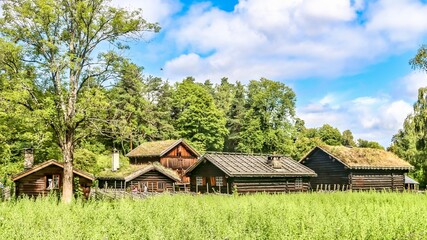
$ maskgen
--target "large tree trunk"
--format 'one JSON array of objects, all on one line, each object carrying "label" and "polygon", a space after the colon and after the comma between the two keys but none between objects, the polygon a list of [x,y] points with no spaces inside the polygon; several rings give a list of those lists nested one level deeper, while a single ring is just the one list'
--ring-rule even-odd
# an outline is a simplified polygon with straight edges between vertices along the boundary
[{"label": "large tree trunk", "polygon": [[62,149],[64,162],[63,187],[62,196],[62,202],[66,203],[70,203],[72,201],[73,197],[73,155],[74,149],[72,141],[69,139],[67,139]]}]

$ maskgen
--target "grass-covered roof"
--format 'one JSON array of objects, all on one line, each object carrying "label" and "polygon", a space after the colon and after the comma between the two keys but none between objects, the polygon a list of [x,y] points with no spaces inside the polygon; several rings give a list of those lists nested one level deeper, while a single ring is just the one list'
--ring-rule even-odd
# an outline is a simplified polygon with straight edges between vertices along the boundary
[{"label": "grass-covered roof", "polygon": [[147,142],[140,145],[131,151],[125,156],[129,157],[160,157],[167,153],[175,147],[181,144],[196,156],[199,156],[199,153],[182,139],[178,139],[180,140],[167,140],[159,141]]},{"label": "grass-covered roof", "polygon": [[325,145],[319,147],[342,162],[347,165],[353,168],[413,168],[410,164],[392,153],[384,150],[379,149],[367,148],[348,147],[342,146],[331,146]]},{"label": "grass-covered roof", "polygon": [[113,171],[109,169],[102,171],[97,175],[97,178],[102,179],[113,179],[129,181],[138,176],[152,170],[155,170],[163,174],[176,181],[180,181],[180,177],[174,170],[167,168],[163,166],[157,162],[145,164],[137,165],[128,165],[121,167],[118,171]]}]

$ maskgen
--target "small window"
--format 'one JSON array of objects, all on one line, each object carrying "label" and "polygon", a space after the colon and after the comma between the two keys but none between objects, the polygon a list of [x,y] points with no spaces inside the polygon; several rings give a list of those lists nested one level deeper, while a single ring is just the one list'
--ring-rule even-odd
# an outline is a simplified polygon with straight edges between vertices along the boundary
[{"label": "small window", "polygon": [[303,183],[302,178],[296,178],[295,181],[295,189],[302,189],[303,185]]},{"label": "small window", "polygon": [[46,178],[46,189],[48,190],[55,189],[59,189],[60,183],[60,175],[47,175]]},{"label": "small window", "polygon": [[223,186],[223,177],[221,176],[216,176],[215,178],[216,182],[216,186]]},{"label": "small window", "polygon": [[201,186],[203,185],[203,178],[201,176],[197,176],[196,179],[196,185]]},{"label": "small window", "polygon": [[158,182],[157,185],[157,189],[159,190],[163,190],[164,188],[164,182]]}]

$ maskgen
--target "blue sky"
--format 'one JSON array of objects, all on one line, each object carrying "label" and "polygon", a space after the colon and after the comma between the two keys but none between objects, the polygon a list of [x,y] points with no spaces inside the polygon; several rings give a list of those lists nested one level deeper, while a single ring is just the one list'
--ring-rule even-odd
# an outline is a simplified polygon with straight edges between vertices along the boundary
[{"label": "blue sky", "polygon": [[223,77],[228,77],[233,82],[237,81],[246,82],[263,77],[282,82],[292,87],[297,95],[297,116],[304,119],[308,127],[319,127],[326,123],[343,130],[350,129],[357,138],[377,141],[388,147],[392,136],[402,127],[403,120],[412,110],[412,105],[416,100],[418,87],[427,85],[427,77],[425,73],[413,71],[408,63],[422,43],[427,43],[427,2],[417,0],[378,0],[374,1],[356,0],[241,0],[234,1],[144,0],[113,0],[113,4],[130,8],[141,7],[148,21],[159,22],[163,30],[157,34],[146,34],[144,41],[134,42],[128,56],[146,69],[144,73],[162,77],[172,82],[181,80],[187,76],[194,76],[196,80],[202,82],[208,79],[216,83]]}]

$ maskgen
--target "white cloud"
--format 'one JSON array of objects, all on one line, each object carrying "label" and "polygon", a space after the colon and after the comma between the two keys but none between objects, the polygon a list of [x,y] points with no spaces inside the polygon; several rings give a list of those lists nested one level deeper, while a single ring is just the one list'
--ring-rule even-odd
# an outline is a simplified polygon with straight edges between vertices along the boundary
[{"label": "white cloud", "polygon": [[[277,80],[294,79],[309,77],[333,77],[353,73],[363,67],[387,57],[418,46],[417,40],[427,35],[427,5],[415,0],[402,0],[390,1],[382,0],[366,2],[362,0],[288,0],[271,0],[268,5],[262,0],[240,0],[233,12],[226,12],[214,7],[208,3],[195,4],[181,17],[176,20],[173,30],[168,32],[167,39],[172,43],[176,44],[178,51],[186,53],[182,55],[196,54],[200,57],[185,74],[193,76],[202,81],[206,79],[218,80],[221,76],[227,76],[231,79],[244,81],[265,77]],[[165,76],[170,79],[182,79],[183,75],[176,64],[183,68],[179,55],[165,64]],[[200,64],[196,68],[194,64]]]},{"label": "white cloud", "polygon": [[147,21],[152,22],[157,22],[161,24],[166,24],[170,21],[170,17],[177,12],[182,8],[181,4],[177,1],[171,0],[148,0],[150,1],[144,0],[112,0],[111,5],[125,8],[130,9],[142,9],[143,16]]},{"label": "white cloud", "polygon": [[414,71],[405,76],[400,80],[399,89],[403,89],[405,91],[403,92],[408,98],[412,99],[416,99],[418,95],[418,89],[422,87],[426,87],[427,85],[427,75],[425,72],[419,71]]},{"label": "white cloud", "polygon": [[[352,131],[356,139],[360,138],[368,140],[380,142],[383,146],[387,147],[390,143],[392,136],[397,133],[398,129],[402,128],[403,122],[407,115],[412,112],[412,105],[402,100],[394,100],[387,96],[380,96],[376,97],[361,97],[344,101],[338,98],[335,102],[321,103],[323,100],[316,101],[317,108],[313,108],[313,103],[296,110],[299,117],[305,120],[307,127],[320,127],[324,124],[329,124],[340,129],[341,132],[347,129]],[[326,98],[333,99],[334,94],[328,94],[322,99]],[[330,108],[331,104],[338,107]]]}]

